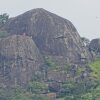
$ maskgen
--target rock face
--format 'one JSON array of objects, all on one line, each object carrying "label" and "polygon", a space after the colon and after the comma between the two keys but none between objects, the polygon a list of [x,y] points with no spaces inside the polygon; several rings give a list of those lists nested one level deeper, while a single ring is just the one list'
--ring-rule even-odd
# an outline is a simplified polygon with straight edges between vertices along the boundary
[{"label": "rock face", "polygon": [[91,54],[96,58],[100,58],[100,38],[96,38],[98,39],[94,39],[90,42],[89,46],[89,50],[93,53]]},{"label": "rock face", "polygon": [[6,25],[5,28],[8,32],[8,33],[15,34],[21,34],[25,33],[27,35],[32,37],[34,41],[41,53],[42,54],[48,56],[50,56],[55,59],[59,61],[66,59],[66,62],[73,63],[77,62],[81,62],[82,59],[87,59],[88,62],[91,58],[91,56],[88,51],[85,47],[81,40],[81,39],[77,31],[71,22],[54,14],[47,11],[43,9],[34,9],[14,18],[11,18]]},{"label": "rock face", "polygon": [[[1,77],[0,81],[6,84],[11,83],[15,85],[18,84],[22,86],[27,85],[27,83],[31,80],[34,75],[34,73],[40,70],[45,60],[44,58],[52,59],[54,63],[55,61],[61,68],[64,66],[68,63],[76,63],[78,64],[86,61],[90,61],[92,59],[91,55],[88,50],[85,46],[80,37],[77,31],[71,22],[54,14],[47,11],[43,9],[35,9],[25,13],[14,18],[9,19],[2,29],[8,32],[9,36],[5,38],[0,39],[0,77]],[[49,71],[48,77],[51,79],[55,79],[58,75],[58,80],[60,79],[60,75],[59,77],[58,73],[54,73],[54,77],[49,75],[50,74],[55,71],[51,71],[50,73]],[[66,79],[66,75],[65,75],[62,70],[61,75],[62,79],[64,80]]]},{"label": "rock face", "polygon": [[100,38],[96,39],[94,39],[91,41],[89,46],[90,50],[96,51],[96,52],[100,53]]},{"label": "rock face", "polygon": [[32,79],[32,76],[34,72],[39,71],[40,67],[40,65],[41,67],[43,62],[42,57],[39,51],[34,42],[30,37],[26,36],[17,35],[14,35],[10,36],[6,38],[0,40],[0,76],[1,80],[0,78],[0,83],[11,84],[25,86],[27,83],[28,82]]}]

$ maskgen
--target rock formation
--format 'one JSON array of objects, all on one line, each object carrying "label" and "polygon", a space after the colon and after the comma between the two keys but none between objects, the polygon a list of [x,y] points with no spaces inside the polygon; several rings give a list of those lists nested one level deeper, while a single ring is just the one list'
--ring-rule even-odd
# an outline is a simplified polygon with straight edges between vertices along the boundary
[{"label": "rock formation", "polygon": [[10,36],[6,38],[1,39],[0,42],[0,83],[2,83],[2,82],[9,85],[9,84],[13,85],[12,84],[25,86],[32,78],[34,76],[32,76],[35,72],[40,70],[40,66],[42,66],[43,62],[42,57],[39,51],[34,42],[30,37],[26,36],[17,35],[13,35],[11,36]]},{"label": "rock formation", "polygon": [[89,46],[90,50],[92,50],[100,53],[100,39],[98,38],[99,39],[94,39],[91,41]]},{"label": "rock formation", "polygon": [[[76,64],[85,63],[93,59],[90,53],[82,41],[76,29],[70,21],[66,19],[60,17],[43,9],[34,9],[16,17],[12,18],[9,19],[2,29],[8,32],[8,37],[0,39],[0,69],[1,67],[0,73],[1,77],[1,81],[6,83],[9,81],[15,85],[18,84],[22,86],[27,84],[32,78],[34,72],[39,71],[42,67],[42,66],[45,61],[44,57],[45,58],[49,58],[53,60],[53,62],[56,62],[62,69],[67,63],[70,64]],[[55,72],[55,78],[58,73],[56,74]],[[5,80],[5,79],[7,75],[7,80]],[[61,72],[62,76],[63,78],[63,74]],[[66,79],[65,75],[64,73],[64,76]],[[2,76],[3,74],[3,78],[2,80]]]},{"label": "rock formation", "polygon": [[96,38],[98,39],[94,39],[90,42],[89,47],[89,49],[95,57],[96,58],[98,58],[99,57],[100,59],[100,38]]},{"label": "rock formation", "polygon": [[[55,60],[55,56],[58,61],[62,59],[66,59],[67,62],[72,63],[79,62],[83,59],[86,59],[88,62],[91,58],[91,56],[88,51],[85,47],[81,40],[81,39],[76,29],[71,22],[66,19],[60,17],[43,9],[39,8],[41,9],[35,9],[27,12],[14,18],[11,18],[5,26],[4,28],[9,32],[7,33],[14,34],[21,34],[25,33],[27,35],[32,37],[34,41],[41,53],[42,54],[44,55],[53,57]],[[62,61],[63,63],[63,60]]]}]

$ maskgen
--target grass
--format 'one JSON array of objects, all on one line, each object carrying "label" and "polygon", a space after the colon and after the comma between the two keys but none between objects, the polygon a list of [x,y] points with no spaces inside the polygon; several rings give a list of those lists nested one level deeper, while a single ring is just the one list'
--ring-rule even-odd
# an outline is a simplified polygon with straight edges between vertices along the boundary
[{"label": "grass", "polygon": [[91,68],[93,72],[92,71],[92,75],[98,78],[99,80],[100,78],[100,59],[98,59],[96,60],[90,64]]}]

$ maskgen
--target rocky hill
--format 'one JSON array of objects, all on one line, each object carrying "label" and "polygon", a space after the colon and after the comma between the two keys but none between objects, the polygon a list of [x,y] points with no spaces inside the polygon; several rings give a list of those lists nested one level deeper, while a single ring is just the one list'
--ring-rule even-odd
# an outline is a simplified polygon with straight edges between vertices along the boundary
[{"label": "rocky hill", "polygon": [[57,58],[62,58],[66,59],[67,62],[73,62],[81,60],[81,58],[85,58],[90,61],[91,57],[88,51],[85,47],[81,40],[81,39],[76,29],[71,22],[54,14],[47,11],[43,9],[35,9],[30,11],[29,11],[25,13],[14,18],[11,18],[5,26],[6,31],[11,34],[18,34],[22,35],[24,32],[27,35],[32,37],[35,43],[39,49],[40,51],[43,55],[58,56]]},{"label": "rocky hill", "polygon": [[[1,38],[0,41],[0,66],[1,70],[0,71],[1,79],[3,83],[8,83],[6,82],[14,83],[14,85],[18,84],[22,86],[27,84],[32,78],[32,74],[33,75],[33,77],[35,72],[39,72],[42,67],[45,66],[45,61],[47,61],[47,59],[50,59],[57,64],[56,65],[63,69],[64,66],[68,64],[83,64],[92,60],[92,58],[91,54],[85,46],[80,37],[80,36],[77,31],[73,24],[68,20],[58,16],[43,9],[38,8],[40,9],[34,9],[27,12],[23,14],[13,18],[10,18],[7,22],[2,28],[1,30],[5,30],[9,36],[5,38]],[[54,71],[48,76],[49,78],[55,76],[54,80],[57,79],[58,73]],[[64,74],[65,80],[67,76]],[[49,76],[52,74],[54,76]],[[49,61],[49,66],[50,64],[50,60]],[[6,81],[5,77],[6,79],[7,77],[7,82]],[[61,75],[63,72],[62,70]]]}]

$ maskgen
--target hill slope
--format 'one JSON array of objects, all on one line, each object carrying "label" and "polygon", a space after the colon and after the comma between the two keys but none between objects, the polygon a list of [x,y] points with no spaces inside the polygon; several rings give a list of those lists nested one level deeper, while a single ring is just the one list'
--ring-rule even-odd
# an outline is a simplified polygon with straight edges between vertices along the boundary
[{"label": "hill slope", "polygon": [[[40,76],[45,80],[46,77],[55,81],[57,80],[62,81],[66,81],[67,77],[65,73],[64,72],[64,67],[68,64],[83,64],[87,62],[92,60],[92,58],[91,54],[85,46],[80,37],[76,29],[72,23],[68,20],[58,16],[43,9],[34,9],[18,16],[13,18],[10,18],[4,26],[3,26],[1,30],[3,30],[8,34],[6,38],[1,38],[0,41],[0,52],[1,66],[0,66],[2,70],[1,74],[1,78],[3,75],[3,79],[5,82],[5,78],[7,75],[7,80],[8,80],[15,85],[18,83],[19,85],[23,86],[23,84],[27,84],[31,80],[35,73],[39,73]],[[56,68],[52,71],[53,70],[49,70],[52,64],[52,68],[53,67],[58,67],[59,68],[55,71]],[[45,73],[41,72],[40,71],[41,68],[41,71],[45,70]],[[59,72],[60,68],[62,70]],[[74,66],[76,71],[76,67]],[[44,76],[43,74],[45,74],[45,78]],[[7,74],[3,74],[6,73],[7,71]],[[42,68],[45,67],[45,69]]]}]

